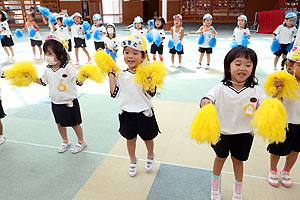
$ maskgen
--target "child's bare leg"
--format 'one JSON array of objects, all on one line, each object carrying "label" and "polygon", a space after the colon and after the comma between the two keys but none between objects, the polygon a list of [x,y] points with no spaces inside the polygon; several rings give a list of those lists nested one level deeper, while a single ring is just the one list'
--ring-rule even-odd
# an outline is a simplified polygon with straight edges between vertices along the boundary
[{"label": "child's bare leg", "polygon": [[289,172],[291,170],[295,163],[297,159],[299,152],[291,151],[291,153],[286,157],[286,161],[284,167],[285,170]]},{"label": "child's bare leg", "polygon": [[1,120],[0,121],[0,135],[4,134],[3,133],[3,126]]},{"label": "child's bare leg", "polygon": [[174,64],[175,54],[171,54],[171,58],[172,66],[174,66]]},{"label": "child's bare leg", "polygon": [[182,57],[181,53],[179,56],[178,54],[179,65],[181,65]]},{"label": "child's bare leg", "polygon": [[204,53],[200,53],[199,64],[201,64],[204,56]]},{"label": "child's bare leg", "polygon": [[41,58],[42,56],[42,47],[40,46],[38,46],[39,51],[40,55]]},{"label": "child's bare leg", "polygon": [[280,157],[280,156],[270,153],[270,166],[271,170],[276,171],[277,171],[277,165],[279,161]]},{"label": "child's bare leg", "polygon": [[206,53],[207,57],[207,63],[209,66],[210,62],[210,54]]},{"label": "child's bare leg", "polygon": [[127,148],[129,155],[130,159],[132,162],[136,162],[136,154],[135,156],[136,143],[137,137],[133,138],[135,139],[127,140]]},{"label": "child's bare leg", "polygon": [[3,48],[9,58],[9,52],[7,47],[5,46],[3,46]]},{"label": "child's bare leg", "polygon": [[152,54],[153,56],[153,60],[156,61],[156,54]]},{"label": "child's bare leg", "polygon": [[237,159],[232,156],[231,157],[233,163],[233,167],[236,181],[241,182],[242,182],[243,178],[243,161],[241,161]]},{"label": "child's bare leg", "polygon": [[62,127],[59,123],[57,123],[58,129],[60,134],[62,138],[64,143],[68,143],[69,141],[67,135],[67,131],[66,127]]},{"label": "child's bare leg", "polygon": [[14,57],[14,51],[12,47],[10,46],[9,48],[13,57]]},{"label": "child's bare leg", "polygon": [[35,46],[32,46],[32,50],[35,57],[36,54],[36,51]]},{"label": "child's bare leg", "polygon": [[85,53],[87,56],[89,60],[90,58],[90,56],[87,50],[85,49],[87,48],[82,48],[82,49]]},{"label": "child's bare leg", "polygon": [[78,55],[79,48],[75,48],[75,53],[76,61],[78,61],[79,60]]},{"label": "child's bare leg", "polygon": [[221,172],[222,169],[225,162],[227,158],[221,158],[217,156],[216,156],[214,161],[213,170],[213,175],[218,176],[220,176]]},{"label": "child's bare leg", "polygon": [[72,127],[76,134],[78,139],[78,143],[80,144],[84,144],[85,142],[84,138],[83,137],[83,131],[81,125],[75,125],[77,126],[72,126]]},{"label": "child's bare leg", "polygon": [[280,57],[281,56],[276,56],[274,60],[274,68],[276,68],[278,61]]},{"label": "child's bare leg", "polygon": [[150,158],[153,156],[154,152],[154,141],[152,140],[144,140],[146,147],[148,152],[147,157]]}]

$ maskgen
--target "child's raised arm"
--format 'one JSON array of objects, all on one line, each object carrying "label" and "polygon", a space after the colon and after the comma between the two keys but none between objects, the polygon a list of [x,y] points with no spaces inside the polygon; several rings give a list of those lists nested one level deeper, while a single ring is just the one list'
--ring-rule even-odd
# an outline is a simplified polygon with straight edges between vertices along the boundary
[{"label": "child's raised arm", "polygon": [[22,31],[26,31],[28,27],[27,24],[27,22],[25,22],[24,28],[20,30]]},{"label": "child's raised arm", "polygon": [[48,23],[48,22],[45,17],[46,16],[42,15],[42,19],[43,23],[47,25]]},{"label": "child's raised arm", "polygon": [[116,91],[117,86],[116,85],[116,71],[114,68],[113,71],[108,73],[109,80],[110,92],[112,97],[116,97],[116,95],[118,91]]},{"label": "child's raised arm", "polygon": [[202,34],[203,32],[203,26],[201,26],[196,32],[196,34]]},{"label": "child's raised arm", "polygon": [[33,23],[33,26],[36,30],[37,31],[41,30],[40,29],[38,25],[37,25],[35,21],[31,22]]}]

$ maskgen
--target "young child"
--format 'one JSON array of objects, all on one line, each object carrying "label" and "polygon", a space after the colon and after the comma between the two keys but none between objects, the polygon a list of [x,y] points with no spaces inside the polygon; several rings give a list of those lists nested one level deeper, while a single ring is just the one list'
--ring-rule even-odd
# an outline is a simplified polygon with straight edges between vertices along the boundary
[{"label": "young child", "polygon": [[233,35],[233,40],[237,42],[237,44],[241,45],[240,44],[242,39],[244,35],[247,35],[249,40],[251,36],[251,35],[249,30],[247,26],[247,17],[245,15],[241,15],[236,19],[238,19],[237,26],[234,30]]},{"label": "young child", "polygon": [[41,44],[42,46],[42,40],[41,36],[39,32],[40,28],[39,27],[35,21],[35,14],[32,12],[28,12],[26,16],[27,22],[25,23],[25,27],[21,30],[24,31],[28,30],[28,32],[29,34],[32,29],[35,29],[36,31],[35,35],[32,37],[30,37],[30,41],[31,43],[32,49],[34,56],[34,60],[36,60],[36,51],[35,46],[38,46],[39,51],[40,55],[39,59],[41,60],[43,59],[42,54],[42,49]]},{"label": "young child", "polygon": [[[154,37],[157,33],[161,38],[161,43],[158,47],[154,42],[151,44],[151,48],[150,52],[153,56],[153,60],[156,61],[156,52],[158,52],[160,60],[161,61],[163,62],[163,41],[165,38],[165,33],[164,29],[165,25],[165,21],[164,18],[160,17],[156,18],[155,17],[154,22],[155,28],[151,30]],[[149,32],[151,28],[149,24]]]},{"label": "young child", "polygon": [[[104,40],[105,48],[108,51],[106,52],[110,52],[110,54],[116,54],[118,50],[117,51],[118,45],[118,41],[116,31],[115,25],[113,23],[109,23],[106,25],[107,33],[107,34]],[[113,60],[116,61],[116,56],[112,56]]]},{"label": "young child", "polygon": [[99,39],[95,39],[94,36],[93,34],[93,36],[95,48],[96,52],[99,49],[105,49],[104,41],[103,36],[107,35],[106,34],[106,29],[103,24],[102,21],[101,15],[99,14],[94,14],[93,17],[93,23],[94,23],[92,27],[92,33],[93,33],[97,30],[101,31],[100,32],[101,37],[99,41]]},{"label": "young child", "polygon": [[220,140],[216,145],[212,145],[216,155],[213,168],[211,192],[211,199],[219,200],[221,197],[219,190],[221,170],[230,152],[233,165],[235,179],[232,199],[242,199],[243,169],[243,162],[247,160],[249,155],[253,140],[252,130],[248,126],[252,118],[254,108],[257,108],[265,97],[263,90],[259,87],[255,76],[255,72],[257,64],[257,55],[253,50],[243,46],[239,46],[230,50],[225,57],[224,62],[224,79],[207,93],[202,99],[200,103],[200,108],[207,104],[214,104],[217,110],[219,119],[221,124],[221,135]]},{"label": "young child", "polygon": [[59,154],[65,152],[71,144],[67,136],[67,131],[66,127],[72,127],[76,134],[78,139],[78,142],[72,150],[72,153],[78,153],[84,149],[87,145],[83,137],[83,133],[81,125],[82,122],[80,110],[79,103],[77,99],[77,90],[76,86],[77,82],[77,75],[76,71],[72,65],[68,64],[67,52],[64,47],[60,41],[53,36],[47,36],[49,37],[45,42],[43,46],[43,50],[45,55],[45,60],[48,64],[45,70],[41,79],[36,82],[44,86],[49,85],[49,96],[51,100],[52,110],[58,129],[63,141],[61,145],[58,150]]},{"label": "young child", "polygon": [[[45,25],[49,25],[48,26],[50,29],[50,35],[54,35],[55,31],[53,27],[53,24],[56,25],[58,24],[55,22],[51,23],[50,24],[48,20],[50,19],[47,20],[47,17],[42,14],[42,20]],[[55,13],[51,13],[51,15],[57,16],[59,14]]]},{"label": "young child", "polygon": [[145,60],[146,42],[141,37],[135,36],[131,36],[122,42],[124,61],[128,65],[128,69],[120,72],[116,78],[115,72],[109,72],[110,91],[113,98],[119,97],[119,107],[121,111],[119,115],[120,126],[119,131],[122,136],[127,139],[127,149],[130,157],[129,176],[135,176],[137,172],[137,163],[138,159],[135,154],[135,150],[137,137],[138,134],[144,140],[148,153],[145,168],[148,171],[152,171],[154,164],[154,144],[153,139],[158,135],[159,129],[155,117],[153,109],[153,105],[150,99],[156,94],[154,93],[146,92],[139,86],[134,83],[134,76],[137,66]]},{"label": "young child", "polygon": [[288,45],[292,42],[297,33],[297,29],[294,24],[295,24],[295,20],[297,19],[297,15],[294,13],[289,13],[287,14],[286,14],[284,23],[281,25],[279,25],[273,33],[273,38],[279,39],[278,40],[280,44],[281,48],[281,49],[275,52],[274,51],[275,56],[274,63],[274,71],[278,70],[277,69],[277,64],[280,57],[282,54],[282,59],[286,58],[286,57],[288,53],[286,49]]},{"label": "young child", "polygon": [[71,52],[72,48],[71,40],[69,35],[69,31],[67,26],[63,24],[63,20],[65,16],[63,13],[61,13],[56,16],[56,26],[53,22],[52,27],[52,28],[55,33],[55,34],[60,41],[64,41],[67,42],[68,46],[68,52]]},{"label": "young child", "polygon": [[[1,37],[1,42],[2,46],[4,49],[7,55],[7,61],[12,60],[14,60],[14,52],[12,47],[14,44],[14,43],[12,39],[12,35],[7,21],[7,14],[3,11],[0,10],[0,21],[1,19],[0,26],[0,35],[4,37],[2,39]],[[9,49],[11,53],[11,58],[10,56]]]},{"label": "young child", "polygon": [[[291,187],[292,183],[290,176],[290,171],[294,165],[297,159],[300,149],[300,99],[292,101],[284,100],[283,103],[286,109],[288,118],[288,128],[286,134],[286,140],[282,143],[273,143],[268,146],[268,150],[270,154],[270,169],[269,174],[268,181],[271,185],[275,187],[279,186],[277,168],[278,163],[281,156],[286,156],[286,160],[284,166],[280,171],[282,185],[286,187]],[[288,71],[294,75],[300,85],[300,46],[293,48],[289,54],[287,63]],[[284,67],[285,60],[282,63]],[[298,94],[300,95],[300,90],[298,90]]]},{"label": "young child", "polygon": [[87,55],[88,59],[87,63],[90,63],[92,59],[91,58],[86,48],[85,35],[85,33],[83,29],[82,28],[83,20],[82,22],[82,17],[80,13],[77,12],[73,14],[73,17],[74,23],[70,28],[69,26],[69,31],[71,31],[74,39],[75,47],[74,45],[75,50],[75,54],[76,60],[75,65],[79,65],[79,56],[78,54],[79,48],[83,48],[82,49],[86,55]]},{"label": "young child", "polygon": [[199,62],[199,66],[196,68],[200,69],[202,66],[202,60],[204,56],[204,53],[206,53],[207,59],[207,65],[205,68],[205,69],[209,69],[210,67],[210,54],[212,54],[212,49],[209,45],[209,42],[211,38],[216,36],[218,34],[212,25],[212,21],[213,17],[208,13],[203,16],[203,26],[200,27],[196,32],[196,34],[203,34],[205,39],[204,38],[204,43],[199,46],[199,50],[197,50],[201,53],[200,55]]},{"label": "young child", "polygon": [[[1,120],[1,119],[5,117],[6,115],[4,112],[2,105],[1,94],[0,95],[0,145],[2,144],[6,141],[6,137],[4,133],[3,132],[3,126]],[[1,66],[0,72],[1,78],[3,74],[3,72],[2,68]],[[0,90],[1,92],[1,87]]]},{"label": "young child", "polygon": [[[174,25],[170,30],[170,34],[172,38],[174,41],[175,45],[180,41],[181,43],[184,36],[184,28],[180,25],[182,25],[182,16],[179,14],[173,16],[174,21]],[[178,54],[179,66],[181,66],[182,56],[183,53],[184,55],[183,49],[183,47],[181,51],[176,51],[175,46],[169,51],[171,53],[171,57],[172,67],[174,67],[174,61],[176,52]]]}]

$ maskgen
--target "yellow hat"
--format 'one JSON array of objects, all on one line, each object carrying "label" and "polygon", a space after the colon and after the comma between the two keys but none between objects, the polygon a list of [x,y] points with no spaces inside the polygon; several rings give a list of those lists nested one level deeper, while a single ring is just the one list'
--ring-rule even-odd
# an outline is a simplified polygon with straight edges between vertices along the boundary
[{"label": "yellow hat", "polygon": [[296,47],[293,47],[293,48],[290,52],[288,56],[288,59],[296,62],[300,62],[300,46]]},{"label": "yellow hat", "polygon": [[121,45],[123,48],[127,46],[137,50],[144,51],[144,53],[147,49],[146,41],[142,38],[138,36],[131,36],[129,37],[125,40],[123,41]]}]

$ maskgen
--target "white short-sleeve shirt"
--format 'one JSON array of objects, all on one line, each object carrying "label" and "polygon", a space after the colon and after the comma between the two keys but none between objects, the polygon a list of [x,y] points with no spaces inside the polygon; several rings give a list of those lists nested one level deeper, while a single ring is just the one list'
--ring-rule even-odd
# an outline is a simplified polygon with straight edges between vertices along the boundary
[{"label": "white short-sleeve shirt", "polygon": [[105,33],[106,35],[106,30],[104,26],[103,25],[99,27],[94,24],[91,29],[92,29],[93,35],[93,40],[96,42],[103,42],[104,41],[104,37],[106,36],[102,36],[101,35],[100,40],[96,40],[94,37],[94,34],[96,30],[99,30],[100,32],[100,34]]},{"label": "white short-sleeve shirt", "polygon": [[295,37],[297,33],[297,28],[294,26],[290,28],[287,27],[283,25],[279,25],[273,33],[276,34],[276,38],[280,41],[278,42],[282,44],[287,44],[292,42],[294,36]]},{"label": "white short-sleeve shirt", "polygon": [[238,42],[240,42],[241,41],[243,36],[246,35],[248,35],[249,38],[249,34],[251,36],[250,32],[248,28],[243,29],[239,29],[237,26],[234,30],[233,36],[235,37],[235,41]]},{"label": "white short-sleeve shirt", "polygon": [[[297,99],[293,101],[292,102],[287,99],[286,98],[283,102],[284,105],[286,109],[288,118],[288,123],[296,124],[300,124],[300,99]],[[298,95],[300,96],[300,91],[298,91]]]},{"label": "white short-sleeve shirt", "polygon": [[82,24],[73,24],[71,27],[72,36],[75,38],[80,38],[84,39],[83,29],[82,28]]},{"label": "white short-sleeve shirt", "polygon": [[5,30],[2,32],[1,31],[1,35],[6,36],[12,35],[8,24],[7,21],[8,20],[4,20],[6,21],[0,22],[0,30],[3,29]]},{"label": "white short-sleeve shirt", "polygon": [[104,43],[108,46],[106,47],[110,50],[113,50],[115,46],[119,45],[118,44],[118,40],[117,37],[113,38],[108,38],[110,37],[105,36]]}]

